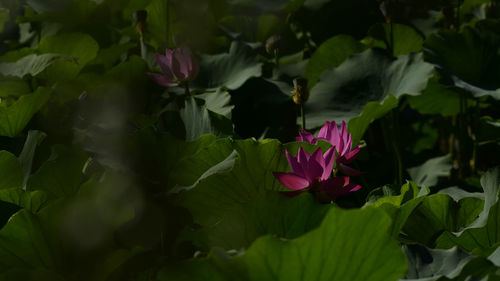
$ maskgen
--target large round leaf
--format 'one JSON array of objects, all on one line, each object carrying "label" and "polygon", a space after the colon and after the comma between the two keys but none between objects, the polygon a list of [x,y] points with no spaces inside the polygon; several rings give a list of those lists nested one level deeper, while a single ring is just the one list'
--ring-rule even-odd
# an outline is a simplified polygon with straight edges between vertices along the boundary
[{"label": "large round leaf", "polygon": [[313,87],[324,71],[330,68],[336,67],[346,60],[350,55],[361,52],[364,48],[363,45],[350,36],[344,35],[339,35],[329,39],[321,44],[311,57],[305,69],[304,77],[308,79],[308,86]]},{"label": "large round leaf", "polygon": [[74,57],[74,61],[62,61],[54,62],[46,71],[47,78],[54,80],[71,79],[75,77],[82,70],[85,65],[96,57],[99,49],[99,45],[90,35],[82,33],[67,33],[46,37],[44,37],[39,44],[39,51],[42,53],[54,53]]},{"label": "large round leaf", "polygon": [[477,23],[475,27],[464,27],[460,32],[452,31],[441,31],[430,36],[425,40],[424,47],[425,60],[436,65],[446,73],[451,76],[455,85],[470,91],[477,96],[488,94],[496,98],[500,98],[500,83],[498,79],[500,75],[500,36],[498,35],[500,30],[500,23],[486,20]]},{"label": "large round leaf", "polygon": [[325,71],[316,85],[311,91],[310,98],[305,107],[308,128],[322,125],[325,121],[334,120],[338,122],[349,119],[360,114],[367,102],[382,102],[390,92],[397,98],[403,94],[415,95],[420,93],[425,88],[427,81],[433,73],[433,68],[430,64],[423,62],[421,54],[412,54],[393,59],[385,52],[379,49],[371,49],[362,53],[352,56],[339,67]]},{"label": "large round leaf", "polygon": [[[236,151],[226,159],[224,164],[218,165],[217,170],[209,170],[207,176],[203,175],[194,186],[187,187],[177,198],[177,204],[186,208],[191,212],[195,223],[201,226],[200,230],[192,234],[197,245],[206,249],[217,246],[227,249],[237,249],[248,246],[259,236],[270,233],[289,238],[297,237],[318,224],[329,206],[319,204],[308,194],[293,198],[289,198],[277,192],[284,189],[271,173],[275,171],[283,172],[289,170],[283,150],[284,149],[277,140],[266,140],[258,142],[251,139],[232,142],[227,144]],[[197,161],[203,162],[204,158]],[[232,165],[232,169],[227,169]]]},{"label": "large round leaf", "polygon": [[2,150],[0,153],[0,177],[2,180],[0,183],[0,189],[11,188],[22,188],[23,182],[23,170],[20,162],[14,155],[7,151]]},{"label": "large round leaf", "polygon": [[247,80],[252,77],[260,77],[262,72],[261,68],[262,66],[255,54],[252,54],[250,48],[243,43],[239,42],[233,42],[228,53],[213,55],[207,55],[203,56],[200,62],[200,72],[198,78],[195,82],[196,86],[207,88],[215,88],[223,86],[232,90],[239,88]]},{"label": "large round leaf", "polygon": [[163,270],[159,276],[159,280],[236,280],[285,280],[289,281],[330,280],[347,280],[351,281],[362,280],[383,281],[398,280],[405,275],[407,268],[405,256],[398,244],[389,234],[391,219],[381,210],[371,207],[353,210],[344,210],[336,208],[330,210],[320,226],[316,229],[294,240],[286,240],[270,236],[266,236],[259,239],[243,254],[230,260],[222,254],[212,253],[209,259],[194,259]]},{"label": "large round leaf", "polygon": [[15,137],[21,132],[31,119],[35,113],[39,111],[41,107],[45,104],[50,96],[51,90],[47,88],[39,87],[35,92],[30,94],[21,96],[15,103],[8,107],[0,107],[0,135],[3,136]]}]

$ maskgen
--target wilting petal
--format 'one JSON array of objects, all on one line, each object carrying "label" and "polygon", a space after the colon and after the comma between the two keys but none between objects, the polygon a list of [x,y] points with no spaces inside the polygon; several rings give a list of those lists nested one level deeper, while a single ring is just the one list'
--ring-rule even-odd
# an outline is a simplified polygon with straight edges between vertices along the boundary
[{"label": "wilting petal", "polygon": [[341,163],[340,163],[338,167],[341,172],[349,176],[358,176],[362,174],[364,173],[353,168],[347,166]]},{"label": "wilting petal", "polygon": [[287,173],[273,172],[273,174],[279,181],[282,185],[290,189],[295,190],[300,190],[308,187],[310,183],[309,181],[295,174],[291,173]]},{"label": "wilting petal", "polygon": [[157,83],[162,86],[169,87],[176,85],[176,83],[165,76],[160,74],[152,73],[147,73],[148,76]]},{"label": "wilting petal", "polygon": [[345,184],[347,179],[347,183],[349,179],[348,177],[340,176],[338,177],[334,177],[330,178],[327,180],[322,182],[320,189],[326,191],[324,192],[330,193],[336,190],[342,188]]},{"label": "wilting petal", "polygon": [[303,176],[303,170],[301,166],[299,164],[296,158],[291,155],[288,151],[286,151],[286,155],[289,165],[294,173],[300,176]]},{"label": "wilting petal", "polygon": [[172,64],[172,60],[171,56],[164,56],[157,54],[155,54],[155,57],[158,64],[161,70],[170,80],[174,80],[174,77],[172,72],[171,71]]},{"label": "wilting petal", "polygon": [[362,186],[357,184],[349,183],[343,187],[330,193],[328,193],[332,196],[339,196],[346,195],[350,193],[358,190],[362,188]]},{"label": "wilting petal", "polygon": [[317,140],[314,136],[314,135],[307,131],[303,130],[299,132],[299,135],[300,136],[296,137],[296,141],[300,141],[307,142],[313,144],[314,144],[318,141]]},{"label": "wilting petal", "polygon": [[336,148],[332,147],[326,151],[324,155],[323,154],[325,164],[321,178],[321,180],[327,180],[330,176],[332,172],[334,163],[335,163],[335,149]]}]

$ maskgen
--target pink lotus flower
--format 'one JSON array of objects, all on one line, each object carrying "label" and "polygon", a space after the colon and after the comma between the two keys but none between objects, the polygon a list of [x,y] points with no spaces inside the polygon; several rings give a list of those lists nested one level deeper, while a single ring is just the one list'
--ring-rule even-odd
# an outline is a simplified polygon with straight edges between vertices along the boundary
[{"label": "pink lotus flower", "polygon": [[346,194],[353,191],[359,190],[361,186],[349,183],[349,177],[331,177],[335,160],[335,150],[333,147],[327,150],[323,156],[322,152],[320,147],[310,155],[301,147],[300,147],[296,157],[293,156],[286,150],[286,156],[292,171],[291,173],[274,172],[273,175],[278,179],[281,184],[290,189],[296,191],[301,191],[308,189],[318,195],[323,200],[331,200],[336,196]]},{"label": "pink lotus flower", "polygon": [[199,71],[198,63],[193,58],[191,52],[188,47],[184,46],[173,50],[167,49],[165,56],[159,54],[155,54],[156,60],[163,74],[147,73],[151,79],[160,85],[167,87],[178,85],[195,79]]},{"label": "pink lotus flower", "polygon": [[363,173],[345,165],[352,163],[362,147],[363,146],[359,145],[353,149],[352,146],[352,136],[347,130],[345,121],[342,121],[340,132],[335,121],[329,122],[327,121],[323,127],[321,128],[317,138],[312,134],[304,130],[299,133],[299,137],[295,137],[297,141],[302,141],[314,144],[320,139],[327,141],[334,147],[337,153],[336,161],[339,169],[344,173],[348,175],[359,175]]}]

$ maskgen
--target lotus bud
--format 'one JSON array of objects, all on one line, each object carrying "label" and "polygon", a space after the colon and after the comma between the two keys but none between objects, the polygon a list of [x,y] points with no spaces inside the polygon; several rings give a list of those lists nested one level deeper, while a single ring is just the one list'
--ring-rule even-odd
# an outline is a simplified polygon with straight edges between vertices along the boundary
[{"label": "lotus bud", "polygon": [[278,56],[280,47],[282,43],[282,39],[280,35],[274,35],[270,37],[269,37],[266,42],[266,45],[265,45],[267,53],[272,54],[270,55]]},{"label": "lotus bud", "polygon": [[299,104],[303,104],[309,99],[308,83],[307,79],[303,78],[296,78],[293,80],[294,88],[292,91],[292,94],[294,103]]},{"label": "lotus bud", "polygon": [[390,23],[394,17],[396,13],[396,5],[392,2],[394,1],[386,0],[388,1],[384,1],[380,4],[379,8],[385,18],[387,23]]},{"label": "lotus bud", "polygon": [[147,11],[143,10],[139,10],[133,13],[133,17],[136,22],[136,29],[138,33],[142,36],[143,33],[146,27]]},{"label": "lotus bud", "polygon": [[450,27],[453,27],[455,22],[455,9],[453,5],[449,4],[442,7],[441,12],[443,15],[446,21],[449,23]]}]

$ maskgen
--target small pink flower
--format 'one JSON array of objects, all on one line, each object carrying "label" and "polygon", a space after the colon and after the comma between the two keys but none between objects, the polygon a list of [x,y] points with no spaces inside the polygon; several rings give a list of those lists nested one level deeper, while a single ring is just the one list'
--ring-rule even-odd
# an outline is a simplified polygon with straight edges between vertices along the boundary
[{"label": "small pink flower", "polygon": [[188,47],[184,46],[171,50],[167,48],[165,56],[159,54],[155,54],[156,60],[163,74],[151,73],[147,73],[151,79],[160,85],[167,87],[178,85],[195,79],[199,71],[199,66],[192,56],[191,52]]},{"label": "small pink flower", "polygon": [[279,181],[284,186],[294,191],[299,192],[308,189],[316,194],[324,200],[332,200],[334,197],[347,194],[353,191],[359,190],[361,186],[349,182],[349,177],[331,177],[333,170],[333,165],[335,161],[335,150],[333,147],[327,150],[323,156],[322,152],[320,147],[310,155],[301,147],[300,147],[296,157],[293,156],[286,150],[286,156],[292,171],[291,173],[275,172],[273,174]]},{"label": "small pink flower", "polygon": [[299,133],[299,137],[295,137],[297,141],[302,141],[314,144],[320,139],[327,141],[334,147],[337,153],[337,157],[336,161],[338,167],[344,174],[353,176],[362,174],[363,173],[345,165],[352,163],[362,147],[359,145],[353,149],[352,146],[352,136],[347,130],[345,121],[342,121],[340,132],[335,121],[329,122],[328,120],[322,128],[321,128],[317,138],[312,134],[304,130]]}]

